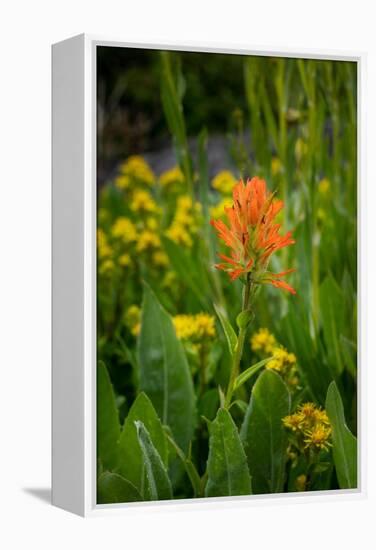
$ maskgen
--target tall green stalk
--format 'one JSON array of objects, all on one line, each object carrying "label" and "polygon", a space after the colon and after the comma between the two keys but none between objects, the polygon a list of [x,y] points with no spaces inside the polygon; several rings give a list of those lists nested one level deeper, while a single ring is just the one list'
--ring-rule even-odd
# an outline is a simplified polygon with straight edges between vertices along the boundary
[{"label": "tall green stalk", "polygon": [[[240,364],[243,352],[244,344],[248,323],[244,323],[239,328],[237,343],[233,359],[229,382],[225,398],[225,409],[230,406],[236,379],[239,374]],[[252,285],[250,273],[248,273],[245,285],[243,291],[242,309],[241,313],[249,311],[250,307],[251,289]]]}]

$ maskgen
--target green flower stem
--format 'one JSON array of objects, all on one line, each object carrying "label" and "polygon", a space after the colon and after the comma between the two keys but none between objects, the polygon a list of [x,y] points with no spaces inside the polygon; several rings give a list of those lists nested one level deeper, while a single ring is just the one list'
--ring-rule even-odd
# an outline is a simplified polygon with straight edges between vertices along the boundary
[{"label": "green flower stem", "polygon": [[[225,401],[225,408],[227,409],[231,406],[231,401],[234,389],[235,380],[239,374],[240,364],[243,352],[245,338],[247,330],[247,326],[239,328],[237,345],[233,359],[232,370],[231,368],[230,378],[226,394]],[[242,312],[249,310],[252,283],[250,278],[250,274],[247,274],[247,278],[246,283],[243,290],[243,295]]]}]

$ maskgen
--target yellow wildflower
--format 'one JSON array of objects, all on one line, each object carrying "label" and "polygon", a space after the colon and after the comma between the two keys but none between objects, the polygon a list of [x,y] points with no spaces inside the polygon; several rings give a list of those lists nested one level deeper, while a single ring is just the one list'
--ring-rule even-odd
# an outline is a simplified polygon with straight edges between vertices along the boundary
[{"label": "yellow wildflower", "polygon": [[161,244],[160,238],[157,234],[153,232],[148,230],[144,230],[139,234],[137,242],[136,249],[138,252],[142,252],[146,250],[160,248]]},{"label": "yellow wildflower", "polygon": [[149,229],[154,231],[157,230],[158,226],[158,221],[156,218],[150,217],[146,219],[146,227]]},{"label": "yellow wildflower", "polygon": [[211,218],[216,219],[218,219],[225,215],[225,207],[231,207],[233,203],[232,199],[231,197],[227,197],[222,199],[219,203],[212,207],[211,207],[209,211]]},{"label": "yellow wildflower", "polygon": [[135,212],[149,212],[154,213],[159,211],[158,207],[156,203],[148,191],[136,189],[133,194],[130,206],[131,210]]},{"label": "yellow wildflower", "polygon": [[183,225],[172,223],[172,225],[167,229],[165,233],[167,237],[176,243],[185,246],[189,248],[192,247],[193,243],[192,239],[189,233]]},{"label": "yellow wildflower", "polygon": [[212,187],[218,191],[222,194],[227,195],[231,194],[234,186],[237,181],[233,174],[228,170],[223,170],[214,177],[212,181]]},{"label": "yellow wildflower", "polygon": [[169,265],[169,259],[167,255],[164,251],[160,250],[155,251],[152,256],[152,261],[155,266],[160,267],[165,267]]},{"label": "yellow wildflower", "polygon": [[290,429],[294,432],[301,428],[303,424],[304,420],[304,416],[302,414],[298,413],[294,413],[283,418],[282,421],[285,427]]},{"label": "yellow wildflower", "polygon": [[129,176],[125,174],[121,174],[115,178],[115,186],[119,189],[123,190],[129,188],[130,184],[131,181]]},{"label": "yellow wildflower", "polygon": [[171,290],[174,289],[178,280],[176,273],[173,271],[167,271],[162,281],[162,288],[167,288]]},{"label": "yellow wildflower", "polygon": [[120,169],[121,174],[129,176],[130,178],[134,178],[143,182],[151,186],[155,181],[155,176],[149,165],[142,156],[134,155],[129,157],[126,161],[121,164]]},{"label": "yellow wildflower", "polygon": [[327,195],[327,194],[330,190],[331,184],[328,178],[322,178],[318,185],[318,190],[321,195]]},{"label": "yellow wildflower", "polygon": [[120,256],[118,261],[120,266],[125,267],[131,266],[132,262],[130,255],[126,253],[125,253]]},{"label": "yellow wildflower", "polygon": [[274,370],[281,373],[285,373],[291,369],[289,368],[296,364],[296,358],[294,354],[289,352],[281,347],[276,347],[271,350],[273,357],[266,365],[266,368]]},{"label": "yellow wildflower", "polygon": [[304,442],[306,447],[314,448],[319,450],[323,449],[327,450],[332,444],[328,441],[330,437],[331,433],[331,428],[325,426],[321,424],[317,424],[312,430],[306,430]]},{"label": "yellow wildflower", "polygon": [[179,186],[184,183],[184,175],[179,166],[176,166],[162,173],[159,178],[159,182],[162,187],[170,187],[173,185],[178,184]]},{"label": "yellow wildflower", "polygon": [[315,414],[316,408],[315,404],[311,402],[308,402],[303,404],[298,407],[298,411],[304,416],[306,420],[310,418],[315,419]]},{"label": "yellow wildflower", "polygon": [[99,271],[101,275],[107,275],[112,273],[115,267],[115,265],[112,259],[106,259],[101,263],[99,267]]},{"label": "yellow wildflower", "polygon": [[274,335],[270,333],[270,331],[266,328],[260,328],[257,332],[253,334],[250,341],[252,350],[257,352],[261,352],[267,355],[270,354],[275,347],[277,343]]},{"label": "yellow wildflower", "polygon": [[213,338],[216,334],[215,327],[215,318],[205,313],[200,313],[195,315],[186,314],[176,315],[173,319],[175,330],[178,338],[182,340],[191,340],[195,342]]},{"label": "yellow wildflower", "polygon": [[98,221],[101,223],[103,223],[107,221],[109,217],[109,213],[104,207],[100,207],[98,210]]},{"label": "yellow wildflower", "polygon": [[136,228],[132,221],[125,217],[119,217],[112,226],[111,231],[113,237],[121,239],[123,242],[128,243],[137,240],[137,233]]},{"label": "yellow wildflower", "polygon": [[126,311],[124,317],[124,321],[126,325],[131,331],[132,335],[136,336],[139,334],[141,326],[141,309],[136,305],[130,305]]}]

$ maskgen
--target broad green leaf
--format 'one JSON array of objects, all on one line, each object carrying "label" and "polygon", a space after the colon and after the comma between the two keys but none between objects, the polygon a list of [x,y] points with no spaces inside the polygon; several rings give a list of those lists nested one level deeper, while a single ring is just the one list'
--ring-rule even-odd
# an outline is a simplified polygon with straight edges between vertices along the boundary
[{"label": "broad green leaf", "polygon": [[235,391],[250,378],[256,373],[272,359],[272,357],[261,360],[244,371],[236,378],[234,386],[234,391]]},{"label": "broad green leaf", "polygon": [[172,492],[171,483],[166,469],[158,452],[152,442],[149,434],[143,423],[140,421],[136,421],[135,424],[137,431],[137,435],[145,467],[145,490],[144,497],[148,500],[164,500],[172,498]]},{"label": "broad green leaf", "polygon": [[118,412],[116,405],[115,396],[108,372],[103,362],[99,361],[97,368],[97,453],[104,469],[112,469],[116,468],[118,460],[118,449],[117,445],[120,434],[120,426]]},{"label": "broad green leaf", "polygon": [[142,391],[137,397],[132,406],[125,421],[119,440],[119,472],[135,486],[141,494],[144,494],[145,468],[143,457],[138,440],[135,422],[140,420],[146,428],[154,445],[166,467],[168,462],[168,448],[164,430],[156,412],[150,400]]},{"label": "broad green leaf", "polygon": [[215,310],[220,321],[227,340],[228,346],[231,356],[234,355],[237,344],[237,337],[235,331],[222,310],[216,305],[214,305]]},{"label": "broad green leaf", "polygon": [[210,435],[209,444],[209,454],[207,466],[208,479],[205,492],[205,496],[231,496],[251,494],[252,490],[251,483],[251,479],[248,468],[246,456],[239,436],[237,428],[229,412],[224,409],[219,409],[216,418],[209,426]]},{"label": "broad green leaf", "polygon": [[142,501],[143,499],[141,495],[134,485],[118,474],[109,472],[104,472],[99,476],[97,486],[97,504],[105,504]]},{"label": "broad green leaf", "polygon": [[282,423],[282,418],[290,413],[290,395],[286,385],[280,376],[272,370],[265,370],[259,377],[253,388],[251,397],[241,430],[240,434],[247,457],[252,481],[253,490],[255,494],[275,493],[282,492],[285,479],[285,470],[287,443],[287,435]]},{"label": "broad green leaf", "polygon": [[141,332],[138,341],[138,348],[140,371],[140,387],[150,398],[163,424],[170,425],[174,438],[185,453],[193,436],[196,420],[195,397],[191,374],[181,342],[177,339],[171,318],[161,306],[150,288],[145,285],[142,312]]},{"label": "broad green leaf", "polygon": [[331,276],[328,276],[320,286],[320,314],[329,363],[333,373],[333,377],[337,378],[343,371],[344,367],[344,362],[341,355],[341,348],[340,337],[344,330],[345,316],[345,300],[340,288]]},{"label": "broad green leaf", "polygon": [[328,388],[326,403],[325,407],[332,427],[333,451],[334,460],[338,482],[341,489],[352,488],[357,488],[357,439],[350,431],[346,424],[342,400],[334,380]]}]

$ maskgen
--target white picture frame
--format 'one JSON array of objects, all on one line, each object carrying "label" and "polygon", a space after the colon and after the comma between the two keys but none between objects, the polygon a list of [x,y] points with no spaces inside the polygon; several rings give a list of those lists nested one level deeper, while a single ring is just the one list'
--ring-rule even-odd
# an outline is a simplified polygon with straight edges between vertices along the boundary
[{"label": "white picture frame", "polygon": [[[82,34],[53,45],[52,50],[52,314],[52,504],[82,516],[123,512],[128,513],[151,508],[158,510],[168,507],[178,509],[248,506],[272,501],[279,503],[333,499],[363,498],[366,494],[366,442],[364,437],[365,407],[365,366],[362,362],[365,349],[365,258],[363,253],[366,209],[364,141],[365,131],[365,54],[327,51],[308,51],[260,49],[247,45],[241,48],[223,44],[133,44],[106,38]],[[358,337],[358,432],[359,436],[358,457],[358,489],[309,493],[217,498],[158,502],[103,505],[96,505],[96,202],[96,46],[129,47],[271,56],[276,56],[355,61],[358,67],[358,294],[359,298]]]}]

